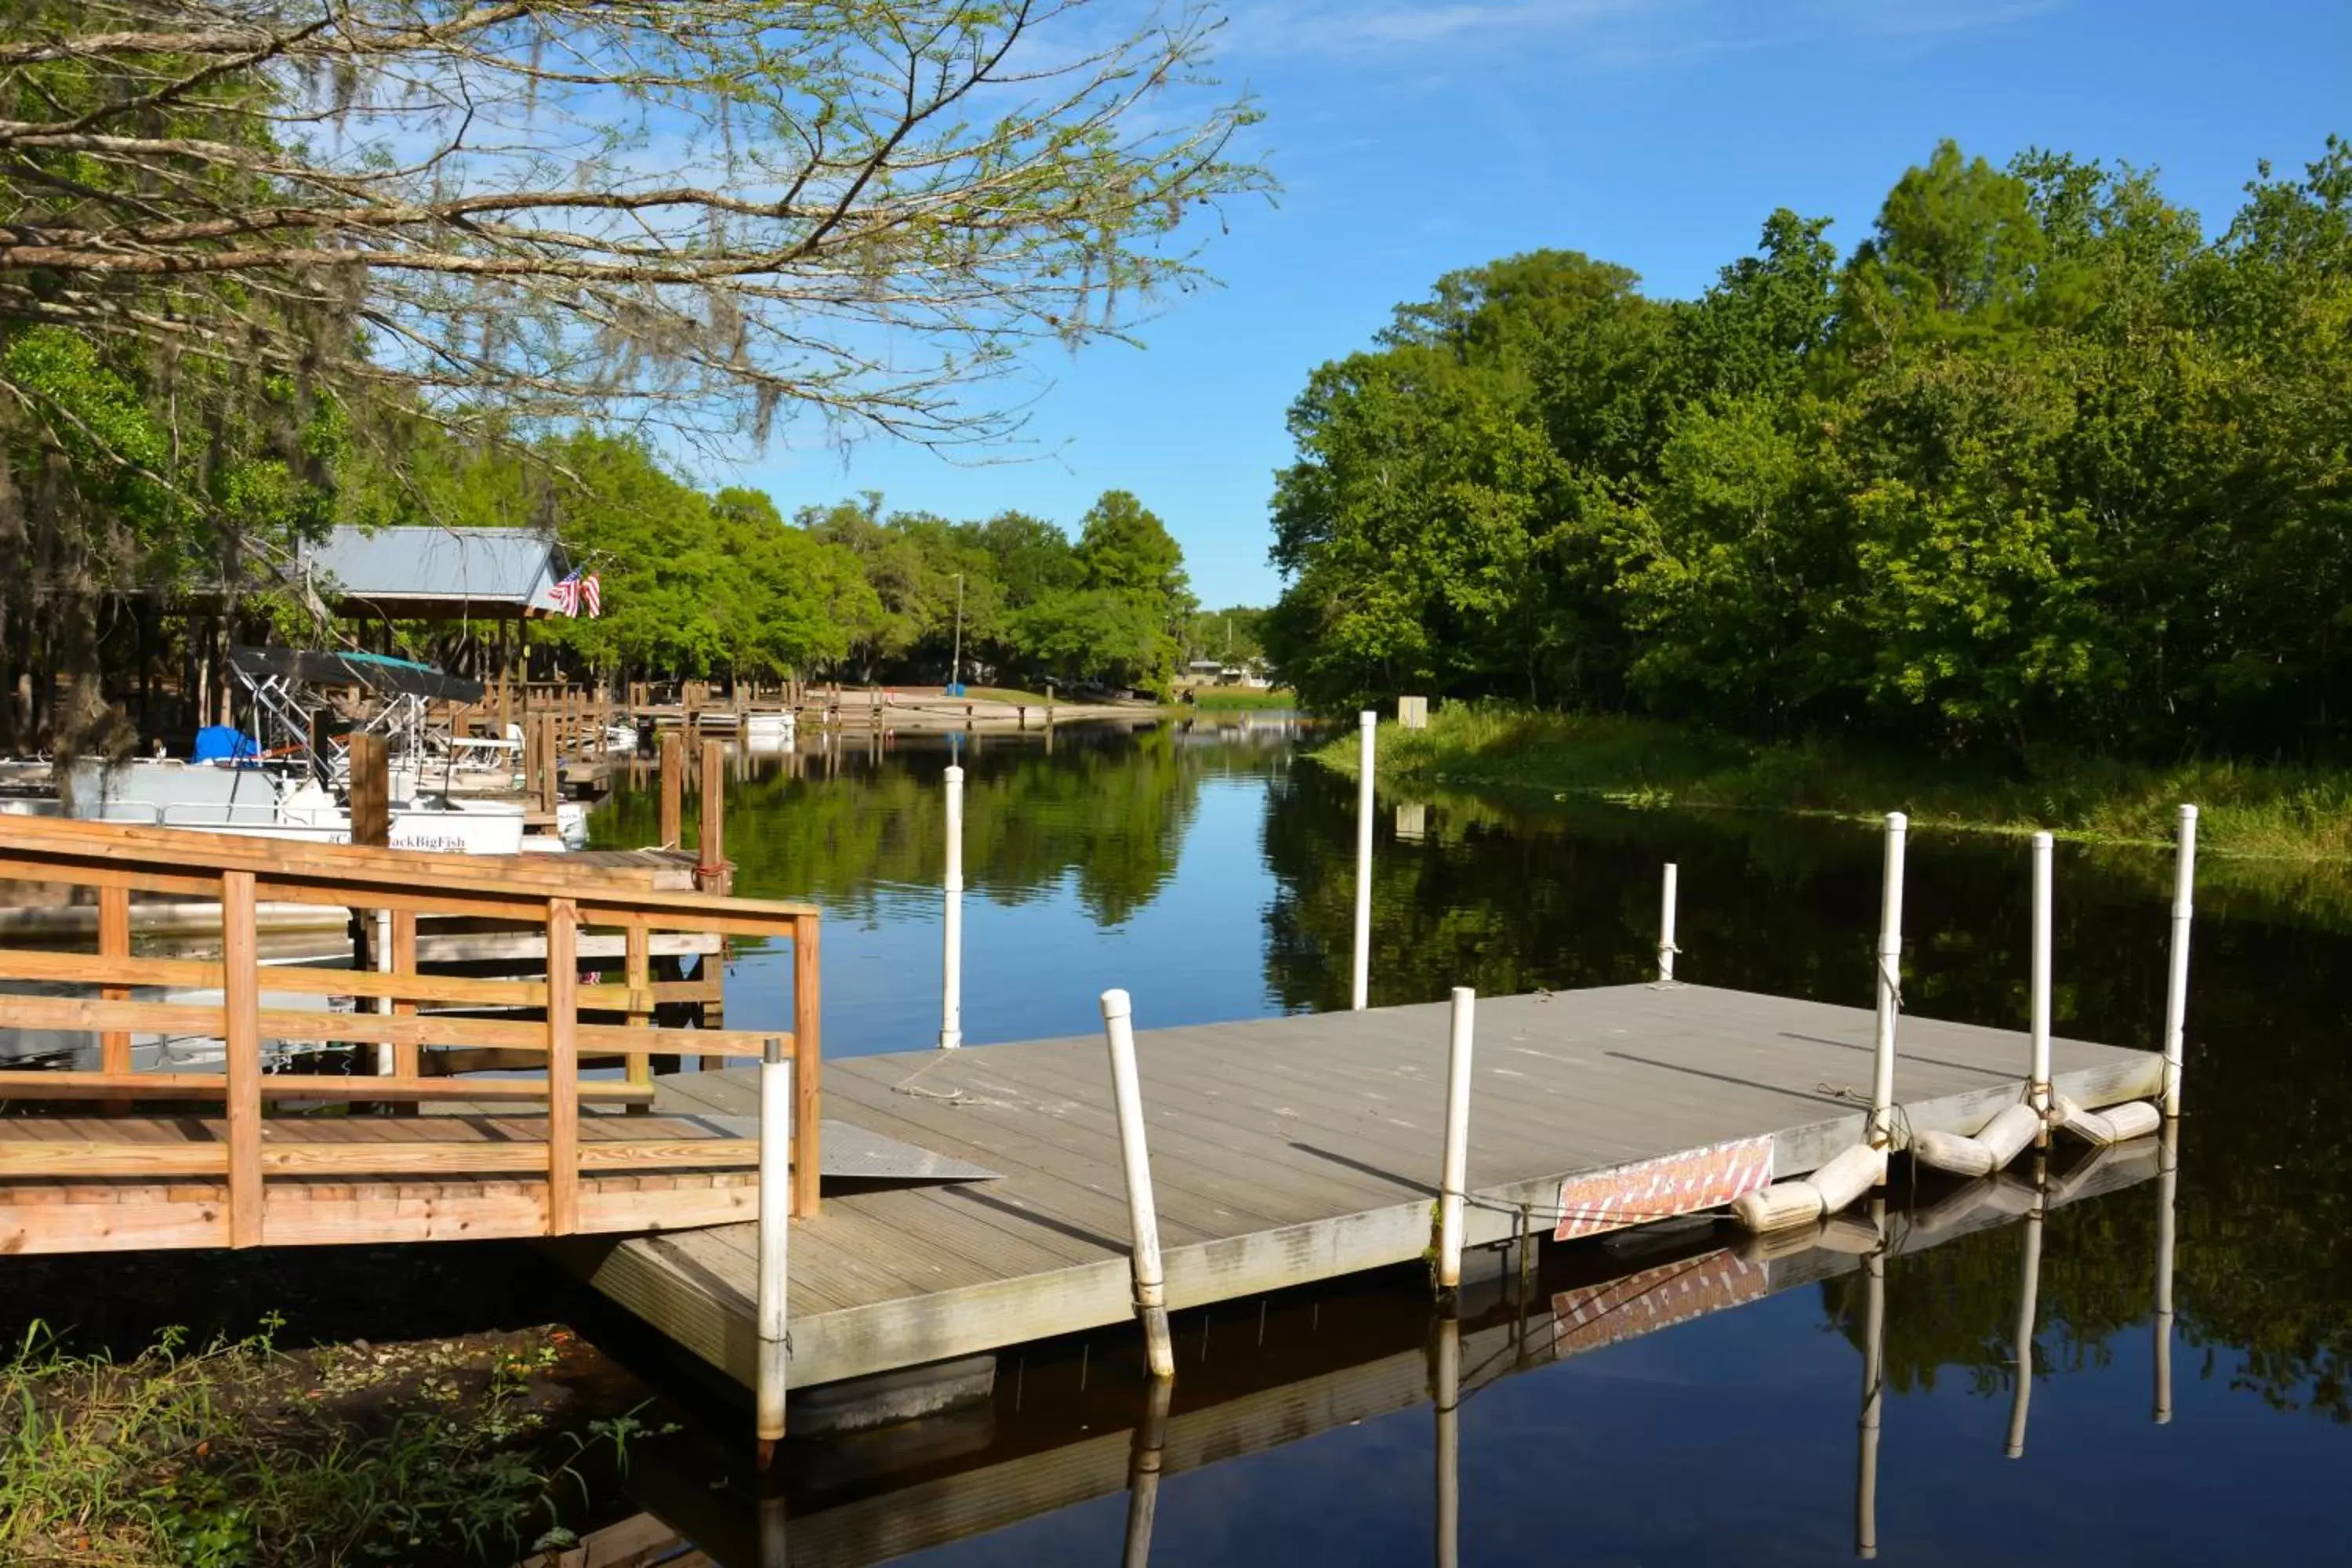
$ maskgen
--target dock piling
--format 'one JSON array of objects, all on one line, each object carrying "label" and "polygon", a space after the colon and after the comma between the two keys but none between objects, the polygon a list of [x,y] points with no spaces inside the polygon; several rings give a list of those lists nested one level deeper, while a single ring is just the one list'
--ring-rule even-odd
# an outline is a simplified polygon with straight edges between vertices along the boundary
[{"label": "dock piling", "polygon": [[1471,1090],[1475,994],[1470,987],[1452,989],[1446,1103],[1441,1184],[1437,1287],[1441,1298],[1451,1298],[1460,1288],[1464,1238],[1464,1206],[1466,1184],[1467,1131]]},{"label": "dock piling", "polygon": [[[2052,1107],[2051,1064],[2053,868],[2053,838],[2047,831],[2035,833],[2032,839],[2032,881],[2031,1006],[2032,1052],[2028,1089],[2030,1105],[2038,1115],[2046,1118]],[[2046,1128],[2038,1141],[2047,1145]]]},{"label": "dock piling", "polygon": [[1103,992],[1100,1000],[1112,1074],[1123,1173],[1129,1206],[1135,1310],[1144,1331],[1148,1369],[1154,1379],[1172,1378],[1174,1369],[1172,1345],[1166,1306],[1163,1271],[1132,1030],[1130,997],[1122,988]]},{"label": "dock piling", "polygon": [[793,1201],[791,1162],[795,1065],[784,1056],[781,1037],[767,1038],[759,1071],[758,1229],[757,1331],[759,1339],[756,1391],[758,1449],[761,1468],[767,1468],[784,1433],[789,1360],[788,1304],[788,1227]]},{"label": "dock piling", "polygon": [[2164,1070],[2162,1110],[2167,1120],[2177,1119],[2180,1112],[2180,1085],[2185,1052],[2185,1022],[2192,913],[2198,806],[2183,804],[2179,809],[2178,850],[2175,895],[2171,913],[2171,945],[2168,980],[2166,1021],[2163,1045]]},{"label": "dock piling", "polygon": [[945,851],[941,1025],[937,1043],[940,1049],[955,1049],[961,1046],[961,989],[963,878],[962,842],[964,769],[951,763],[945,771]]},{"label": "dock piling", "polygon": [[1675,961],[1678,949],[1675,943],[1678,868],[1675,862],[1667,862],[1664,867],[1659,940],[1657,952],[1659,984],[1671,985],[1675,979]]},{"label": "dock piling", "polygon": [[1366,710],[1360,714],[1360,770],[1358,801],[1357,851],[1351,991],[1351,1009],[1363,1011],[1369,1005],[1369,969],[1370,939],[1373,836],[1372,817],[1375,807],[1376,733],[1377,713]]},{"label": "dock piling", "polygon": [[1873,1147],[1884,1150],[1892,1147],[1895,1041],[1900,1007],[1901,917],[1907,820],[1904,813],[1894,812],[1885,818],[1885,858],[1881,929],[1876,948],[1876,1005],[1872,1107],[1866,1137]]}]

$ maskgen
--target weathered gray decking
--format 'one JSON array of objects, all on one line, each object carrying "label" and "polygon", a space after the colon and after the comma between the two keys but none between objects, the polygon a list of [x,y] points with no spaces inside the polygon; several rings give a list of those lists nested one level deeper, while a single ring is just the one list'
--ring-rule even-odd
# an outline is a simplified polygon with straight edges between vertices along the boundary
[{"label": "weathered gray decking", "polygon": [[[998,1181],[826,1194],[820,1215],[792,1227],[792,1384],[807,1386],[1118,1321],[1130,1315],[1126,1218],[1104,1044],[1091,1037],[837,1059],[825,1064],[826,1114],[1003,1173]],[[1139,1032],[1138,1047],[1171,1307],[1199,1305],[1418,1258],[1428,1245],[1441,1135],[1447,1009],[1441,1004]],[[1544,1226],[1564,1176],[1769,1134],[1780,1176],[1801,1173],[1859,1138],[1871,1072],[1868,1011],[1704,987],[1633,985],[1480,1001],[1469,1165],[1471,1244],[1509,1237],[1528,1204]],[[741,1381],[752,1377],[754,1227],[741,1225],[589,1245],[582,1263],[598,1289]],[[1896,1089],[1909,1128],[1972,1131],[2020,1093],[2027,1047],[2023,1034],[1909,1017],[1902,1025]],[[2093,1107],[2154,1093],[2161,1063],[2153,1053],[2061,1039],[2053,1055],[2059,1089]],[[753,1109],[748,1073],[665,1077],[658,1110],[745,1114]]]}]

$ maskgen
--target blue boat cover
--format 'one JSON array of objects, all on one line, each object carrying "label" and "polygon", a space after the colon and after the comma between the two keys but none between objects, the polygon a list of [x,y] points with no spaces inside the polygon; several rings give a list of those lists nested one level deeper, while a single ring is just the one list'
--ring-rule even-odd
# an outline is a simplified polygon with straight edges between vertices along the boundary
[{"label": "blue boat cover", "polygon": [[260,750],[257,741],[230,726],[213,725],[199,728],[194,738],[194,760],[199,762],[236,761],[259,758]]}]

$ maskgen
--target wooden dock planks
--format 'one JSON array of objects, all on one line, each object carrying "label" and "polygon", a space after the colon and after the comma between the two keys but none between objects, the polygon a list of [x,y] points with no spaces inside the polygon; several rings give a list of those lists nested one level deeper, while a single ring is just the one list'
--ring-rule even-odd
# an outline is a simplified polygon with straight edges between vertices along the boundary
[{"label": "wooden dock planks", "polygon": [[[842,1059],[828,1064],[826,1114],[1003,1173],[1001,1181],[828,1193],[821,1215],[793,1227],[793,1384],[819,1384],[1121,1321],[1130,1314],[1126,1221],[1104,1046],[1089,1037]],[[1155,1030],[1137,1039],[1171,1306],[1197,1305],[1417,1258],[1427,1245],[1441,1146],[1446,1009],[1443,1004]],[[1481,1000],[1472,1115],[1470,1243],[1511,1236],[1527,1210],[1544,1228],[1564,1177],[1747,1138],[1772,1138],[1779,1174],[1801,1173],[1859,1138],[1870,1077],[1872,1015],[1866,1010],[1699,987],[1634,985]],[[721,1229],[689,1237],[600,1242],[572,1253],[596,1286],[712,1363],[749,1381],[754,1278],[749,1237]],[[2028,1047],[2023,1033],[1906,1017],[1901,1038],[1896,1092],[1909,1127],[1972,1130],[2021,1093]],[[2160,1061],[2151,1053],[2061,1040],[2053,1057],[2061,1089],[2089,1106],[2149,1095]],[[656,1110],[748,1113],[750,1073],[665,1077]]]}]

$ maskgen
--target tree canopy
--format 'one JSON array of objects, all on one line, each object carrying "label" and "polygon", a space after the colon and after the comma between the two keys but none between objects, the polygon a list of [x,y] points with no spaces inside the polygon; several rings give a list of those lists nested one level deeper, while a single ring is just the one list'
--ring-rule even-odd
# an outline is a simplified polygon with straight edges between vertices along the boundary
[{"label": "tree canopy", "polygon": [[2051,744],[2127,752],[2343,752],[2352,679],[2352,148],[2334,139],[2299,177],[2260,170],[2231,223],[2211,237],[2144,172],[2037,150],[1999,169],[1948,142],[1896,183],[1867,237],[1841,260],[1822,219],[1772,214],[1758,247],[1695,301],[1647,299],[1631,272],[1569,251],[1538,251],[1445,277],[1363,352],[1317,369],[1290,413],[1297,458],[1276,479],[1273,555],[1286,588],[1266,627],[1269,647],[1308,701],[1334,707],[1398,691],[1635,709],[1775,736],[1838,731],[2001,756]]}]

